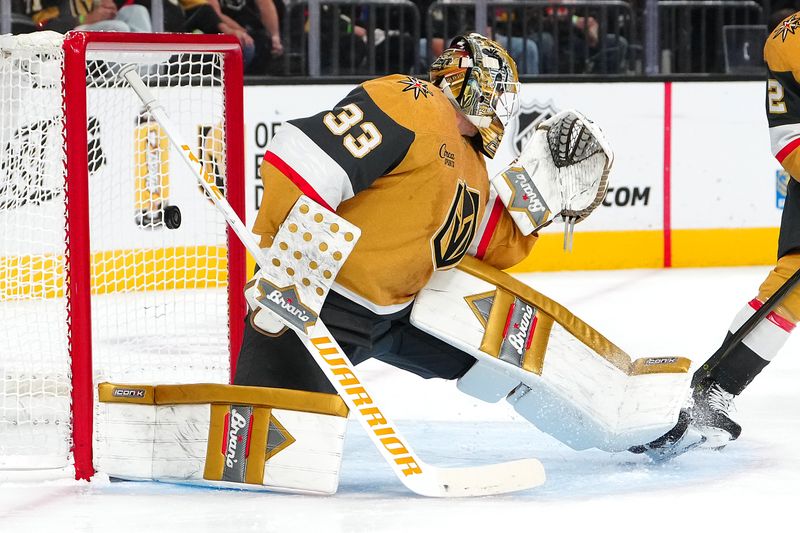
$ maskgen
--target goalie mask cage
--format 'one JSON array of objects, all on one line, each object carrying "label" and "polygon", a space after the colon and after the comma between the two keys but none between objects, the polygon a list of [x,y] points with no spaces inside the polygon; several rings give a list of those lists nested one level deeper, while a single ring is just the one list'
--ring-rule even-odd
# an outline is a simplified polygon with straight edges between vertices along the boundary
[{"label": "goalie mask cage", "polygon": [[[234,38],[206,35],[43,32],[20,36],[0,36],[0,470],[74,469],[75,478],[88,479],[93,473],[92,442],[102,438],[103,428],[94,418],[96,384],[103,380],[131,383],[229,382],[240,343],[244,313],[245,260],[243,247],[199,188],[157,124],[144,111],[136,95],[117,75],[124,65],[133,63],[185,138],[193,141],[192,151],[216,180],[241,218],[244,210],[243,171],[242,61],[239,45]],[[176,207],[183,218],[177,225]]]}]

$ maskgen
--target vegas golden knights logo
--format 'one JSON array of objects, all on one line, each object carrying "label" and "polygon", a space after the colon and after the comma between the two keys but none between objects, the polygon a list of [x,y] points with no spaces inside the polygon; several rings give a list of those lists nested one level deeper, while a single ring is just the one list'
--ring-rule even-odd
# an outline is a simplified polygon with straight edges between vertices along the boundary
[{"label": "vegas golden knights logo", "polygon": [[436,270],[446,269],[457,265],[465,255],[476,233],[478,222],[478,217],[480,194],[477,190],[468,187],[463,181],[459,180],[453,202],[444,223],[433,237],[432,243],[434,266]]}]

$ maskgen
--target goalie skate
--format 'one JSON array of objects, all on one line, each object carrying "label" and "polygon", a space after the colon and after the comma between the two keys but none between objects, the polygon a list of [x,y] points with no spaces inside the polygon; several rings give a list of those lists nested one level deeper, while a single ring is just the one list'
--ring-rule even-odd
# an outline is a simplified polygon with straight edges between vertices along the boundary
[{"label": "goalie skate", "polygon": [[644,454],[657,463],[667,461],[706,443],[706,437],[693,426],[689,410],[684,409],[680,411],[678,422],[674,428],[661,437],[645,445],[631,447],[629,451],[636,454]]}]

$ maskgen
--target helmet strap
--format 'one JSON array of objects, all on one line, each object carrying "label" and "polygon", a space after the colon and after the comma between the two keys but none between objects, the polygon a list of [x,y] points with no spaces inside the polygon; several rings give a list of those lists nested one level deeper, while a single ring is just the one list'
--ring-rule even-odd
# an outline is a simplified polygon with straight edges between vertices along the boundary
[{"label": "helmet strap", "polygon": [[475,126],[480,129],[484,129],[490,127],[492,121],[492,117],[484,116],[466,115],[467,119]]}]

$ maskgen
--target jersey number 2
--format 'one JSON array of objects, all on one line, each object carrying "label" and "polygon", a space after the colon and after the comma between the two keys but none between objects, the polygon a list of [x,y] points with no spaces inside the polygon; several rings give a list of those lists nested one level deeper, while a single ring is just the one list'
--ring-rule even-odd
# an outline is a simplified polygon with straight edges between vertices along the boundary
[{"label": "jersey number 2", "polygon": [[[346,133],[343,139],[343,146],[355,157],[361,159],[382,143],[382,136],[377,127],[371,122],[362,122],[364,117],[363,112],[356,104],[348,104],[343,107],[341,112],[336,115],[330,112],[324,116],[323,121],[326,126],[334,135],[341,136]],[[359,126],[363,133],[355,137],[347,132],[355,126]]]},{"label": "jersey number 2", "polygon": [[786,104],[784,101],[784,88],[777,79],[768,79],[768,109],[770,114],[783,114],[787,112]]}]

